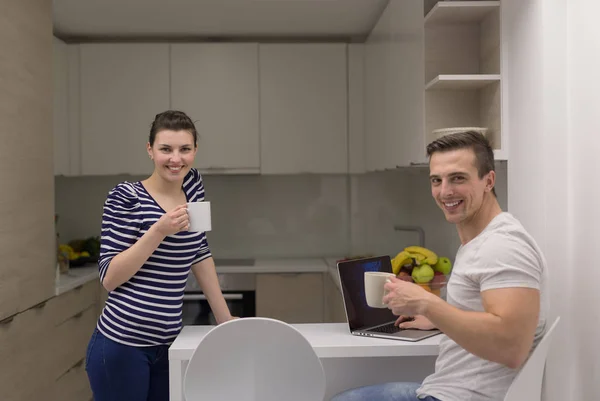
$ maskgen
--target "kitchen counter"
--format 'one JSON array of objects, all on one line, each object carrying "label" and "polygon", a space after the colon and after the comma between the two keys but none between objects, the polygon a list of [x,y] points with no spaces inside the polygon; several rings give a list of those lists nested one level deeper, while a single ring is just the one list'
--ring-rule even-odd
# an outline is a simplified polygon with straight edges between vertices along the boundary
[{"label": "kitchen counter", "polygon": [[[347,323],[327,323],[323,324],[291,324],[301,332],[312,346],[323,365],[327,382],[326,399],[343,390],[357,386],[378,383],[385,381],[420,381],[433,372],[436,358],[438,354],[441,335],[434,336],[417,342],[412,342],[362,337],[350,335]],[[183,377],[190,358],[204,337],[214,326],[185,326],[168,351],[170,368],[170,381],[171,401],[183,401]]]},{"label": "kitchen counter", "polygon": [[[320,258],[278,258],[276,259],[256,259],[253,265],[249,266],[243,266],[235,264],[229,265],[225,264],[216,266],[216,270],[218,274],[240,273],[305,273],[326,272],[331,271],[326,259]],[[97,264],[89,264],[81,267],[73,268],[69,269],[68,273],[62,274],[56,279],[55,294],[57,296],[75,288],[92,280],[99,280],[98,268]],[[335,261],[334,263],[334,273],[335,271]]]},{"label": "kitchen counter", "polygon": [[64,274],[60,274],[56,281],[55,290],[55,295],[57,296],[62,294],[88,282],[94,280],[99,280],[99,272],[97,264],[89,264],[75,268],[70,268],[68,272]]},{"label": "kitchen counter", "polygon": [[255,260],[254,264],[249,266],[237,265],[218,264],[219,259],[217,258],[216,270],[218,274],[235,273],[304,273],[327,272],[328,266],[325,259],[321,258],[274,258],[276,259],[260,258]]}]

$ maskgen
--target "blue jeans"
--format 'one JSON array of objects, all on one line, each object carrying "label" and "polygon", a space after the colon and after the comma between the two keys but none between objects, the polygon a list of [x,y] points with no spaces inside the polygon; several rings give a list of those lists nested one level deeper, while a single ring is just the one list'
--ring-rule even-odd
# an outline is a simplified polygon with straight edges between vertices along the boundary
[{"label": "blue jeans", "polygon": [[396,382],[394,383],[388,383],[372,385],[349,390],[338,394],[331,399],[331,401],[441,401],[436,398],[429,396],[421,399],[417,398],[416,392],[420,385],[419,383]]},{"label": "blue jeans", "polygon": [[86,369],[95,401],[169,401],[169,391],[168,346],[136,347],[121,344],[107,338],[96,329],[93,333],[87,348]]}]

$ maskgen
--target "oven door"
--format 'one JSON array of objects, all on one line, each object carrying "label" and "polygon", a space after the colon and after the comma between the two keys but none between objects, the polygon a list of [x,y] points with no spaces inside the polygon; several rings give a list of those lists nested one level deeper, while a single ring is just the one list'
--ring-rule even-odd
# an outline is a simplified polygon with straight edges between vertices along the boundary
[{"label": "oven door", "polygon": [[[219,274],[218,277],[221,289],[229,310],[233,316],[242,317],[256,317],[255,282],[255,274]],[[183,325],[217,325],[216,319],[204,294],[193,277],[190,278],[194,281],[189,280],[184,293],[182,315]]]}]

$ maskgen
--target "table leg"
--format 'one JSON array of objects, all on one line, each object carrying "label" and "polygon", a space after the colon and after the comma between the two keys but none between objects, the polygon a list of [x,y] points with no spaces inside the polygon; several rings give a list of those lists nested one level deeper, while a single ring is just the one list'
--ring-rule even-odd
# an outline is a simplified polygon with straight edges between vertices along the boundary
[{"label": "table leg", "polygon": [[184,361],[178,360],[169,360],[169,377],[170,397],[170,401],[184,401],[183,392],[183,383]]}]

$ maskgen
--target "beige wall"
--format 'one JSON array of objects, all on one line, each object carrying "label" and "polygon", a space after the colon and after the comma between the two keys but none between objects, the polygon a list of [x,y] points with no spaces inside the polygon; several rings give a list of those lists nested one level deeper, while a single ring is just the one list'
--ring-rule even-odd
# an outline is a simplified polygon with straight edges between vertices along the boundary
[{"label": "beige wall", "polygon": [[53,96],[52,59],[52,0],[0,0],[0,320],[25,309],[52,296],[54,285],[54,252],[55,248],[54,231],[54,196],[52,118]]}]

